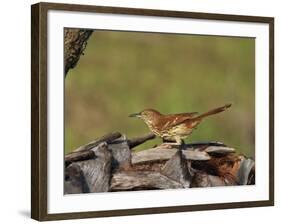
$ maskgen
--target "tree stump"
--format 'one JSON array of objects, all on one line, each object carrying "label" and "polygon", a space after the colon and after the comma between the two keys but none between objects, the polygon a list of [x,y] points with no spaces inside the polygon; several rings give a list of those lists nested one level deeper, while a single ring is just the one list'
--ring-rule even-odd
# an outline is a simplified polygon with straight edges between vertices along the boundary
[{"label": "tree stump", "polygon": [[154,138],[155,136],[151,134],[131,139],[128,139],[123,135],[118,132],[108,134],[85,145],[80,147],[73,152],[65,156],[65,194],[78,193],[100,192],[115,191],[128,191],[161,189],[169,189],[202,187],[210,187],[244,185],[255,184],[255,164],[253,160],[242,155],[236,154],[235,149],[218,142],[204,142],[188,144],[177,147],[165,144],[138,152],[132,150],[136,146]]}]

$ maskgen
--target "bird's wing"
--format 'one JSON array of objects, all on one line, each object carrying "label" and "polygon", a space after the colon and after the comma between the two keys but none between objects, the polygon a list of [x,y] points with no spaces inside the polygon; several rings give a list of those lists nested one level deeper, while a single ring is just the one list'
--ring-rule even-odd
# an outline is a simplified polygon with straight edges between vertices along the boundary
[{"label": "bird's wing", "polygon": [[184,119],[182,120],[194,117],[197,113],[198,115],[198,112],[191,112],[189,113],[184,113],[172,114],[164,115],[167,117],[172,117],[170,118],[176,117],[180,117],[180,119]]},{"label": "bird's wing", "polygon": [[163,115],[165,116],[163,120],[162,118],[162,129],[168,129],[172,127],[182,123],[192,118],[197,114],[199,113],[195,112],[192,112],[190,113],[185,113],[175,114]]}]

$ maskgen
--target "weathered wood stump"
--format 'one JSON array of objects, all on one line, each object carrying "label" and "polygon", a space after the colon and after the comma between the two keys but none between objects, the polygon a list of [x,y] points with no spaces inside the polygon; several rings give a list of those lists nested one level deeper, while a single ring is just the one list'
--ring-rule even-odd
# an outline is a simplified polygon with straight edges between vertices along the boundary
[{"label": "weathered wood stump", "polygon": [[65,156],[65,194],[97,192],[143,190],[206,187],[255,184],[255,164],[253,160],[242,155],[237,155],[234,149],[218,142],[204,142],[182,145],[181,147],[177,147],[166,144],[162,144],[156,147],[138,152],[134,152],[132,148],[154,138],[154,134],[150,134],[133,139],[129,139],[117,132],[106,135],[75,150],[71,153]]}]

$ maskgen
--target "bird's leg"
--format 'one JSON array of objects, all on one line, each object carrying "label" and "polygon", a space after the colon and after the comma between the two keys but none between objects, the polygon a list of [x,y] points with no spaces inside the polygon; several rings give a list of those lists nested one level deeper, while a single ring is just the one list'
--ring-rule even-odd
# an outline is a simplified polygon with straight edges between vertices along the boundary
[{"label": "bird's leg", "polygon": [[170,148],[172,148],[172,146],[176,146],[181,147],[182,144],[184,144],[184,142],[181,138],[176,136],[175,138],[176,142],[172,141],[170,141],[166,139],[163,138],[163,140],[162,138],[163,142],[162,146]]},{"label": "bird's leg", "polygon": [[179,149],[183,149],[185,144],[184,140],[178,136],[175,137],[175,138],[178,145],[179,145]]},{"label": "bird's leg", "polygon": [[173,146],[178,146],[178,143],[174,142],[165,142],[161,144],[162,147],[169,148],[173,148]]},{"label": "bird's leg", "polygon": [[168,148],[171,148],[171,144],[169,143],[173,143],[172,142],[164,138],[162,138],[162,142],[164,142],[160,145]]},{"label": "bird's leg", "polygon": [[162,142],[164,143],[171,142],[167,140],[168,139],[162,138]]},{"label": "bird's leg", "polygon": [[179,136],[175,136],[176,143],[179,145],[185,144],[184,143],[183,138],[182,140]]}]

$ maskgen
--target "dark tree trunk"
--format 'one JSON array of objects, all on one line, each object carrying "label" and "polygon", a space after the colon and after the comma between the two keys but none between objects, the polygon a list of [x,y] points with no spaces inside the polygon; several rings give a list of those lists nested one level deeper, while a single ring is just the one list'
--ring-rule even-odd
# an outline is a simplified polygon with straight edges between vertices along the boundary
[{"label": "dark tree trunk", "polygon": [[80,56],[83,55],[83,51],[85,50],[87,43],[87,41],[91,35],[93,31],[92,30],[80,29],[69,28],[65,28],[64,31],[64,71],[65,77],[70,69],[74,68],[79,60]]}]

